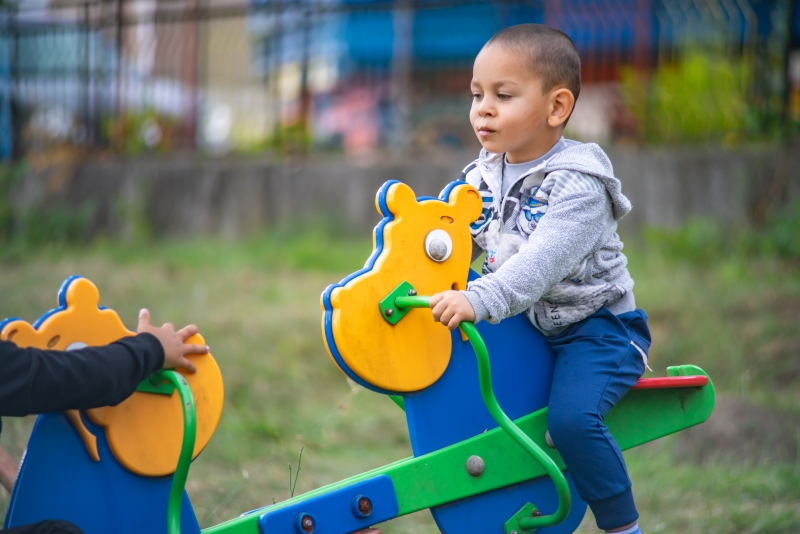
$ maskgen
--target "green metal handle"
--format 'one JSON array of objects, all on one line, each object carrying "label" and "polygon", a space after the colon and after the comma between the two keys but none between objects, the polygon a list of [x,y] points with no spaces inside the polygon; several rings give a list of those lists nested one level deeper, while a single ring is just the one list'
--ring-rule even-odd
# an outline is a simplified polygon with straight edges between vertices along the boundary
[{"label": "green metal handle", "polygon": [[[468,338],[477,356],[480,387],[483,400],[490,413],[499,426],[542,466],[553,481],[557,491],[559,503],[556,513],[534,517],[527,517],[520,519],[519,524],[523,530],[532,530],[552,526],[561,522],[567,517],[571,506],[571,496],[568,484],[563,474],[554,461],[523,432],[505,413],[500,406],[494,394],[491,377],[491,370],[488,349],[474,324],[465,321],[460,323],[459,327]],[[430,307],[430,297],[418,296],[398,296],[395,300],[395,306],[399,309]]]},{"label": "green metal handle", "polygon": [[181,400],[184,418],[183,440],[177,466],[173,478],[168,500],[167,513],[167,534],[180,534],[181,512],[181,507],[184,489],[193,454],[196,437],[196,413],[194,401],[190,386],[182,375],[172,370],[160,370],[151,375],[150,382],[155,385],[163,383],[169,383],[177,389]]}]

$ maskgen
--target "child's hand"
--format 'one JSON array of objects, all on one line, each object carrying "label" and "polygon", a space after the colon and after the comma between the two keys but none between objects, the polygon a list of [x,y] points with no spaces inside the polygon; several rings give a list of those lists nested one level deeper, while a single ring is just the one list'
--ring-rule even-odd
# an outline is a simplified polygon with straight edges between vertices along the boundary
[{"label": "child's hand", "polygon": [[432,295],[430,302],[434,320],[443,323],[450,330],[457,328],[462,321],[474,322],[475,318],[475,313],[473,308],[469,301],[464,294],[459,291],[451,290]]},{"label": "child's hand", "polygon": [[161,342],[165,355],[163,368],[183,368],[192,373],[196,373],[196,368],[185,356],[189,354],[205,354],[209,352],[209,346],[185,344],[186,340],[198,331],[196,325],[189,325],[176,332],[172,323],[166,323],[160,328],[152,326],[150,322],[150,314],[146,308],[140,311],[137,333],[149,333],[153,335]]}]

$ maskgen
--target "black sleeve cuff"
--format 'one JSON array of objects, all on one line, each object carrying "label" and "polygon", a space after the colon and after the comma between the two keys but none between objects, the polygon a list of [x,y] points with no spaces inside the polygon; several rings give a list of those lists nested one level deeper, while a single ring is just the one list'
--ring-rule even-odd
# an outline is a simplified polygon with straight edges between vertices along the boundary
[{"label": "black sleeve cuff", "polygon": [[142,369],[143,375],[140,379],[141,381],[163,367],[165,359],[165,355],[163,347],[160,341],[153,335],[149,333],[140,333],[135,336],[123,338],[115,342],[126,345],[135,353],[143,355],[143,365]]}]

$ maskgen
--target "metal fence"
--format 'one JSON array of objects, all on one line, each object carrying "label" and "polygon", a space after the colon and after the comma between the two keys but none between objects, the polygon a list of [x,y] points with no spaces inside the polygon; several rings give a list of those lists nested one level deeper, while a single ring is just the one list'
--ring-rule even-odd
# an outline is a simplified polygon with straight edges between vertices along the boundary
[{"label": "metal fence", "polygon": [[539,0],[535,1],[371,0],[31,0],[0,2],[0,156],[7,159],[62,147],[123,152],[198,150],[211,152],[281,150],[368,152],[474,148],[476,143],[467,120],[472,59],[489,37],[504,27],[525,22],[543,23],[561,29],[575,41],[583,62],[583,88],[568,134],[586,140],[664,143],[721,141],[727,143],[792,136],[800,116],[800,0]]}]

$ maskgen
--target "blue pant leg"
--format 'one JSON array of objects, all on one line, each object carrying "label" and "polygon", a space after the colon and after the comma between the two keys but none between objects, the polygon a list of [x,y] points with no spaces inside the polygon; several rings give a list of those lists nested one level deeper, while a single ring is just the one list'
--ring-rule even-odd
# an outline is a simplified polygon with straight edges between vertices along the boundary
[{"label": "blue pant leg", "polygon": [[548,411],[548,427],[551,437],[571,474],[579,494],[593,510],[599,528],[608,529],[620,527],[635,521],[638,517],[631,490],[631,482],[619,447],[603,422],[606,414],[638,380],[644,372],[644,362],[638,350],[630,343],[633,339],[644,351],[648,350],[650,339],[644,312],[639,310],[616,316],[604,308],[587,319],[569,327],[565,332],[547,339],[556,356],[556,361]]}]

